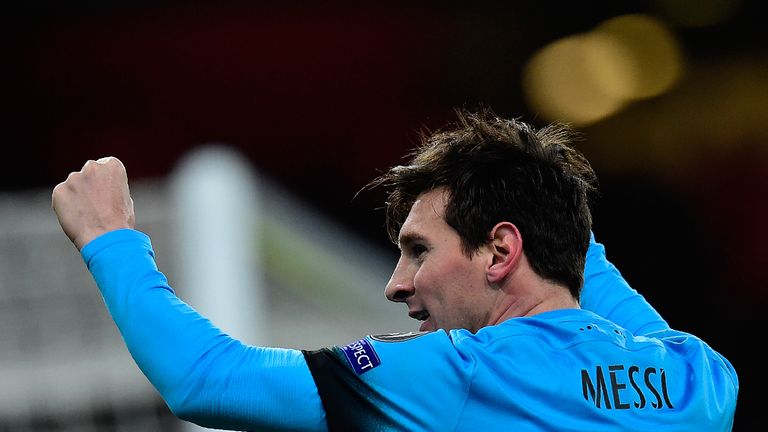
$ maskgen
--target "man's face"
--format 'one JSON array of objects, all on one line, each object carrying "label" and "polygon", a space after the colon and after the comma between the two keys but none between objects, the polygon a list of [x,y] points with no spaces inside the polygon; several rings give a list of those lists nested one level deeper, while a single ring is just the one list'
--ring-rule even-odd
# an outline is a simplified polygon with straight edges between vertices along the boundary
[{"label": "man's face", "polygon": [[485,270],[492,264],[493,256],[488,246],[483,246],[471,258],[464,254],[459,234],[444,221],[444,213],[447,194],[441,188],[421,194],[414,203],[399,233],[400,258],[384,293],[390,301],[407,303],[409,316],[423,321],[420,331],[446,330],[462,328],[475,332],[489,323],[491,314],[501,292],[489,286]]}]

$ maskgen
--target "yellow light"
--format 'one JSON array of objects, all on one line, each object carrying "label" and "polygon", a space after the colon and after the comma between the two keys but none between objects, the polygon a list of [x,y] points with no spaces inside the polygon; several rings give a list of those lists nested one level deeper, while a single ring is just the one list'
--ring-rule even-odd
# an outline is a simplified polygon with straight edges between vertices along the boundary
[{"label": "yellow light", "polygon": [[631,101],[656,96],[671,88],[681,77],[683,66],[682,57],[674,35],[655,19],[644,15],[625,15],[608,20],[588,33],[575,35],[558,40],[542,48],[530,59],[523,72],[523,88],[529,104],[536,113],[549,119],[581,125],[591,124],[618,111]]},{"label": "yellow light", "polygon": [[548,119],[580,125],[590,124],[613,113],[621,107],[622,100],[605,92],[597,83],[591,69],[588,65],[589,60],[587,44],[591,43],[585,35],[577,35],[562,39],[544,47],[531,58],[523,72],[523,87],[530,105],[536,113]]},{"label": "yellow light", "polygon": [[590,58],[588,64],[597,81],[606,92],[625,99],[638,99],[651,97],[661,94],[673,86],[680,77],[683,69],[680,49],[673,34],[657,20],[645,15],[625,15],[605,21],[589,34],[593,41],[590,45],[591,49],[588,54]]}]

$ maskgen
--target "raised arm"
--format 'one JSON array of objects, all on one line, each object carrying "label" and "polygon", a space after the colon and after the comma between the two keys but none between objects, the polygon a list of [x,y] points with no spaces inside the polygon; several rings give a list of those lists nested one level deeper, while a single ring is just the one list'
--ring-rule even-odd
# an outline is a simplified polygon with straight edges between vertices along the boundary
[{"label": "raised arm", "polygon": [[125,170],[119,160],[111,158],[87,164],[54,189],[53,207],[65,232],[79,249],[101,292],[112,316],[137,364],[177,416],[204,426],[241,430],[326,430],[325,414],[314,382],[301,351],[247,346],[227,335],[175,296],[164,275],[157,269],[149,237],[133,229],[133,206],[129,195]]},{"label": "raised arm", "polygon": [[636,335],[642,335],[669,328],[668,324],[654,308],[634,289],[630,287],[617,268],[607,260],[604,246],[596,241],[592,233],[586,261],[585,272],[585,281],[580,300],[582,308],[589,310],[616,323]]}]

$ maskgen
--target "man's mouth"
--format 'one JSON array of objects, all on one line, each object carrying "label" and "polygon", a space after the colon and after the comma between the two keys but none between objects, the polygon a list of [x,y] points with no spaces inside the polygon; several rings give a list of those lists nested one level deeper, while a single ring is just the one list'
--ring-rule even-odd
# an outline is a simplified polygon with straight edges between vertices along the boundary
[{"label": "man's mouth", "polygon": [[428,319],[430,315],[428,311],[424,310],[421,310],[417,311],[409,312],[409,316],[414,319],[421,321],[424,321]]}]

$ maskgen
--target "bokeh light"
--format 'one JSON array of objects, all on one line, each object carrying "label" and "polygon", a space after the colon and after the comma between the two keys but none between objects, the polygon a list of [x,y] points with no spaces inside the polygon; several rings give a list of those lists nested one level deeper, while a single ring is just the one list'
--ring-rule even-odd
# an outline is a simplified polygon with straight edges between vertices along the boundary
[{"label": "bokeh light", "polygon": [[627,101],[656,96],[670,89],[682,74],[683,65],[681,52],[675,37],[660,21],[645,15],[626,15],[605,21],[589,34],[593,42],[587,52],[587,68],[593,73],[599,86],[606,92]]},{"label": "bokeh light", "polygon": [[589,51],[596,40],[584,35],[577,35],[558,40],[540,50],[528,63],[523,74],[523,87],[528,101],[533,111],[548,119],[583,125],[594,122],[611,114],[621,108],[622,100],[604,92],[603,87],[596,82],[596,77],[588,67]]},{"label": "bokeh light", "polygon": [[548,119],[583,125],[590,124],[618,112],[631,101],[657,96],[672,88],[682,75],[683,65],[681,50],[673,33],[659,21],[646,15],[632,14],[617,17],[607,20],[589,32],[560,39],[542,48],[529,61],[524,71],[523,86],[527,99],[532,109]]}]

